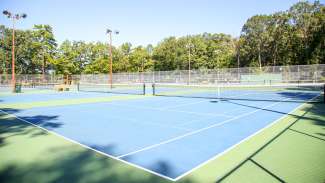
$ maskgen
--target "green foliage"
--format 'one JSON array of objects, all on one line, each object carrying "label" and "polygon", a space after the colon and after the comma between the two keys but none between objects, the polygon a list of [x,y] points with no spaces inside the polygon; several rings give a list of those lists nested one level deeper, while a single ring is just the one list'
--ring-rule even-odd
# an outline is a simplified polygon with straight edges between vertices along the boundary
[{"label": "green foliage", "polygon": [[[32,41],[31,43],[32,53],[31,51],[32,58],[31,62],[35,65],[35,69],[40,70],[46,72],[51,60],[53,63],[55,52],[56,54],[56,48],[57,46],[55,38],[54,40],[54,35],[52,29],[52,27],[48,25],[34,25],[34,31],[31,32],[31,37]],[[40,67],[42,68],[37,68]]]},{"label": "green foliage", "polygon": [[260,15],[254,16],[247,21],[243,27],[241,37],[244,43],[240,45],[241,63],[242,66],[255,66],[278,65],[294,65],[317,64],[324,64],[325,62],[324,51],[320,51],[325,49],[324,40],[324,24],[325,20],[324,7],[319,1],[315,1],[313,4],[306,1],[302,1],[295,4],[286,12],[280,12],[270,15]]},{"label": "green foliage", "polygon": [[[248,19],[242,28],[240,38],[234,38],[226,34],[221,34],[206,33],[181,37],[169,37],[163,40],[155,46],[152,45],[133,47],[131,43],[124,43],[119,47],[113,47],[113,72],[143,72],[157,70],[187,70],[190,62],[191,69],[213,69],[230,67],[247,66],[257,67],[279,65],[325,64],[325,6],[318,1],[311,3],[307,1],[300,1],[292,6],[289,10],[268,15],[256,15]],[[110,56],[108,50],[110,45],[100,42],[64,41],[58,48],[51,25],[35,25],[32,30],[16,30],[16,73],[42,73],[42,67],[47,73],[50,68],[58,74],[78,74],[85,73],[89,74],[108,73],[109,69]],[[3,33],[0,55],[1,62],[0,71],[10,73],[11,64],[12,30],[0,24],[0,29]]]}]

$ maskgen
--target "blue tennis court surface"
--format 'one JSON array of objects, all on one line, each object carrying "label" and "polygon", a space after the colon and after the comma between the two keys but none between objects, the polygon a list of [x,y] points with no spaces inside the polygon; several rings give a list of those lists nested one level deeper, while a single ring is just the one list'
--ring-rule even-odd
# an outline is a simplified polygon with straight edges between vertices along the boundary
[{"label": "blue tennis court surface", "polygon": [[[167,97],[159,96],[145,96],[128,100],[118,100],[110,102],[102,102],[72,105],[44,107],[37,107],[15,111],[13,114],[21,119],[56,133],[64,137],[137,167],[171,180],[177,180],[202,164],[216,157],[230,148],[284,116],[304,103],[300,102],[289,102],[288,99],[293,97],[306,101],[318,96],[319,93],[302,94],[298,92],[293,96],[272,93],[263,93],[263,97],[271,100],[220,100],[196,98]],[[21,102],[47,101],[71,98],[104,97],[120,96],[116,94],[101,94],[77,92],[65,92],[67,93],[36,94],[1,97],[1,104],[7,104]],[[7,113],[13,113],[8,108]]]}]

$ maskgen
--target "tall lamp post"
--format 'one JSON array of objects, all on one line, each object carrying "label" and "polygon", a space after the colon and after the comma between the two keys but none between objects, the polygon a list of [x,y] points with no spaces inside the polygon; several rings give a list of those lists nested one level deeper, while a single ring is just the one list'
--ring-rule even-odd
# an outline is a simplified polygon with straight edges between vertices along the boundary
[{"label": "tall lamp post", "polygon": [[109,82],[111,90],[112,88],[112,68],[113,70],[112,63],[113,56],[112,53],[112,33],[117,34],[115,35],[119,34],[119,31],[114,30],[116,31],[113,32],[112,30],[108,29],[107,29],[106,33],[109,34],[109,46],[110,62],[110,72],[109,74],[110,76],[109,79],[110,77]]},{"label": "tall lamp post", "polygon": [[217,82],[218,84],[220,79],[219,74],[220,67],[219,62],[219,53],[222,52],[218,49],[214,50],[215,55],[216,53],[217,65]]},{"label": "tall lamp post", "polygon": [[[147,51],[149,55],[149,59],[153,58],[152,57],[153,47],[151,44],[147,46]],[[152,70],[153,74],[153,78],[151,79],[153,79],[153,83],[155,83],[155,63],[153,60],[153,72]]]},{"label": "tall lamp post", "polygon": [[144,70],[144,66],[145,58],[143,58],[141,64],[141,83],[144,83],[144,73],[143,75]]},{"label": "tall lamp post", "polygon": [[195,46],[191,43],[188,43],[186,46],[187,49],[188,47],[188,80],[187,84],[189,85],[191,81],[191,49]]},{"label": "tall lamp post", "polygon": [[25,13],[21,14],[14,14],[8,11],[9,10],[4,10],[3,13],[8,18],[12,20],[12,82],[13,92],[15,92],[16,87],[15,70],[15,21],[24,18],[28,17],[27,16]]},{"label": "tall lamp post", "polygon": [[2,65],[3,69],[3,74],[5,77],[5,81],[7,81],[7,77],[6,62],[6,57],[5,42],[5,30],[0,30],[0,38],[2,39],[3,47],[3,67]]},{"label": "tall lamp post", "polygon": [[44,51],[45,49],[42,45],[42,53],[43,51],[42,55],[43,59],[42,66],[42,80],[44,83],[45,79],[45,67],[46,63],[45,62],[45,55]]}]

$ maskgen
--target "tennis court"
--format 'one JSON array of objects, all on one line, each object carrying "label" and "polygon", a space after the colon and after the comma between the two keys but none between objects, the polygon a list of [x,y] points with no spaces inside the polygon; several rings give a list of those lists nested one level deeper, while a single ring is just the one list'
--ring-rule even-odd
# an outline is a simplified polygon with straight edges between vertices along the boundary
[{"label": "tennis court", "polygon": [[82,146],[114,159],[172,181],[178,180],[211,161],[223,155],[231,149],[275,123],[300,107],[307,102],[323,103],[322,95],[324,88],[322,84],[289,85],[257,86],[206,87],[173,85],[153,85],[153,89],[148,83],[145,87],[141,85],[124,87],[116,92],[103,91],[103,87],[98,87],[97,91],[90,90],[96,87],[87,85],[83,91],[79,85],[77,90],[62,92],[55,92],[51,90],[40,92],[27,92],[16,95],[1,95],[1,111],[13,115],[23,122],[32,124]]}]

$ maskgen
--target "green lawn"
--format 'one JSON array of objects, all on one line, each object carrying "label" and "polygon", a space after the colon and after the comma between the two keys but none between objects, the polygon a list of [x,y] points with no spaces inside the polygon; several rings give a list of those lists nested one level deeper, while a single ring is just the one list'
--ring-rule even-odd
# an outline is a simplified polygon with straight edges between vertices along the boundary
[{"label": "green lawn", "polygon": [[[187,183],[196,182],[214,182],[218,180],[225,182],[279,182],[278,179],[288,182],[315,182],[324,183],[325,179],[325,104],[306,104],[287,117],[250,139],[242,143],[226,153],[192,172],[177,182]],[[137,183],[172,182],[102,155],[47,132],[0,112],[0,182],[31,182],[35,183],[66,182],[109,182],[116,183],[133,182]]]}]

